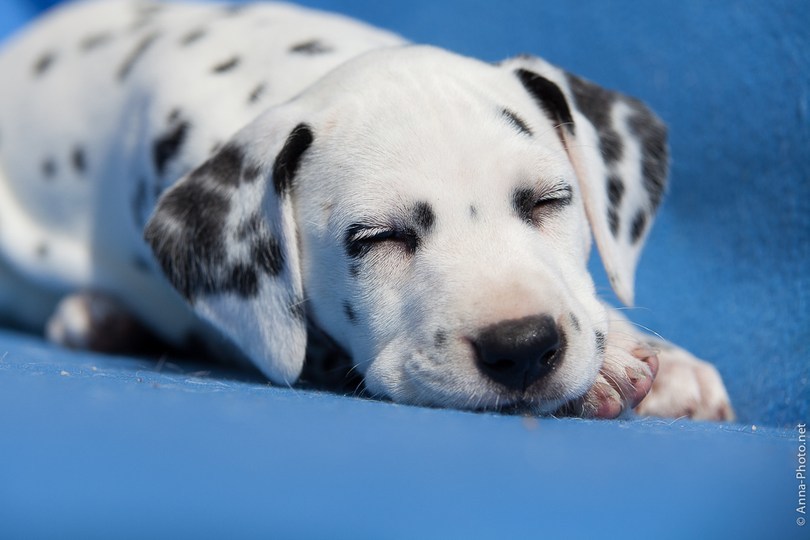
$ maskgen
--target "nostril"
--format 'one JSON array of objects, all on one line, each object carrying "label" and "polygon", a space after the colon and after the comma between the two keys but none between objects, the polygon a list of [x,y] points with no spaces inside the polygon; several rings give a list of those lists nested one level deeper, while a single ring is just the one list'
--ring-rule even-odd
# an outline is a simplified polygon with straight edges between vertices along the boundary
[{"label": "nostril", "polygon": [[473,341],[476,352],[477,365],[480,371],[490,379],[511,389],[523,390],[549,373],[561,359],[563,346],[563,338],[552,318],[546,315],[541,315],[512,320],[503,321],[482,329]]},{"label": "nostril", "polygon": [[515,363],[513,360],[502,358],[489,363],[489,369],[500,372],[505,372],[511,370],[515,368]]}]

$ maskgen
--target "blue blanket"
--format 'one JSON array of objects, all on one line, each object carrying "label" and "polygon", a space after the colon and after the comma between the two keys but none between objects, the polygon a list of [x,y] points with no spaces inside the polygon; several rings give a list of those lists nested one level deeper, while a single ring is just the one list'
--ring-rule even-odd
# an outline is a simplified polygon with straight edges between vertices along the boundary
[{"label": "blue blanket", "polygon": [[[246,375],[228,372],[201,375],[194,366],[157,366],[146,361],[61,352],[32,337],[0,332],[0,536],[31,537],[94,531],[100,536],[217,536],[267,533],[276,537],[434,537],[591,536],[610,530],[628,536],[692,537],[797,538],[810,530],[798,526],[799,423],[810,420],[810,36],[810,4],[803,2],[576,2],[424,0],[397,3],[362,0],[302,0],[302,4],[334,10],[392,29],[415,41],[431,43],[490,61],[523,52],[535,53],[578,74],[643,99],[669,123],[673,161],[670,190],[640,263],[633,319],[719,366],[741,422],[735,426],[653,421],[524,420],[512,417],[422,409],[270,387]],[[7,0],[0,5],[0,38],[4,38],[51,2]],[[607,283],[595,259],[591,265],[607,297]]]}]

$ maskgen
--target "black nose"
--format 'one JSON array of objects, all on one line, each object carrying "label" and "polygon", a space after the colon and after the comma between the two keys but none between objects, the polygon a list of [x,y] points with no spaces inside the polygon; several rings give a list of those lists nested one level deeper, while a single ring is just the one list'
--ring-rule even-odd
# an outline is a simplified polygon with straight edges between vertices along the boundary
[{"label": "black nose", "polygon": [[539,315],[496,323],[483,329],[473,341],[477,354],[477,363],[479,370],[492,380],[514,390],[524,390],[550,372],[559,361],[562,354],[562,338],[553,319],[547,315]]}]

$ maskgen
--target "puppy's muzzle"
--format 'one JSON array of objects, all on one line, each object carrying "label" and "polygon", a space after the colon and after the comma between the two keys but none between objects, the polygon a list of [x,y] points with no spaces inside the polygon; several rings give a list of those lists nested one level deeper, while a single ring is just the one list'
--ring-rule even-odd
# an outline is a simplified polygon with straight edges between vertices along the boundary
[{"label": "puppy's muzzle", "polygon": [[559,331],[555,322],[550,315],[536,315],[518,319],[502,321],[484,328],[472,341],[476,354],[477,367],[486,377],[512,390],[524,391],[533,384],[549,374],[561,361],[564,351],[564,335]]}]

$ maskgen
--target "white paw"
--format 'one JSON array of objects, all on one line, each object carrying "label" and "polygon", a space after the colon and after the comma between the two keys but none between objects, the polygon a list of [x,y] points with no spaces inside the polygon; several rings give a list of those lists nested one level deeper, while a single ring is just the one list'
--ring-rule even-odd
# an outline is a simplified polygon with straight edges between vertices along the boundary
[{"label": "white paw", "polygon": [[735,417],[728,394],[720,376],[715,367],[708,363],[698,359],[685,351],[667,344],[658,351],[659,365],[658,374],[649,393],[635,409],[638,414],[642,415],[677,418],[686,417],[697,420],[732,421]]},{"label": "white paw", "polygon": [[612,419],[637,406],[645,397],[652,388],[658,369],[658,358],[652,350],[630,337],[615,333],[607,337],[605,359],[593,385],[582,397],[564,406],[560,413],[590,418]]}]

